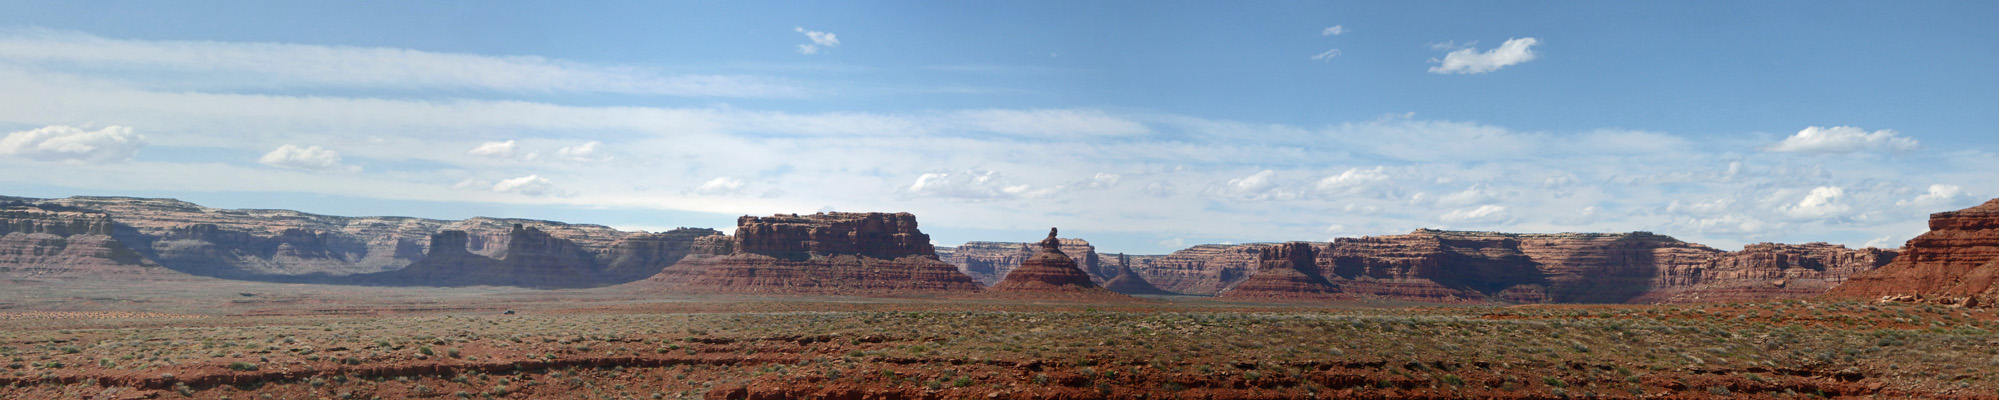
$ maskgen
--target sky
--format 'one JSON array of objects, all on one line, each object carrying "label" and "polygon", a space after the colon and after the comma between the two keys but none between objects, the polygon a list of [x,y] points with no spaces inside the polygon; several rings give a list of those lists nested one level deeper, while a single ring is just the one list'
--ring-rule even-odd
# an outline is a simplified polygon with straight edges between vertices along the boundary
[{"label": "sky", "polygon": [[110,195],[177,198],[213,207],[292,209],[323,214],[533,218],[656,231],[685,226],[732,230],[736,216],[827,211],[912,212],[937,244],[1038,240],[1051,225],[1106,252],[1159,255],[1197,244],[1283,241],[1407,233],[1418,228],[1536,233],[1648,231],[1729,250],[1760,241],[1894,247],[1924,231],[1927,214],[1977,205],[1999,190],[1999,28],[1996,2],[986,2],[330,2],[0,2],[0,194],[37,197]]}]

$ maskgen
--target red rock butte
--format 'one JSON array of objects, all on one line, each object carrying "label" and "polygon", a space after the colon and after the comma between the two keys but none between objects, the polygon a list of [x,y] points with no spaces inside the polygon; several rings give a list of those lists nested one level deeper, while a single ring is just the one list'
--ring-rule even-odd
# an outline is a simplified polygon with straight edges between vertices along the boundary
[{"label": "red rock butte", "polygon": [[647,280],[652,283],[689,291],[837,294],[894,294],[906,292],[976,292],[981,286],[952,265],[938,260],[928,236],[919,230],[914,215],[907,213],[851,213],[833,212],[801,216],[796,214],[761,217],[742,216],[732,241],[702,240],[691,245],[694,253]]},{"label": "red rock butte", "polygon": [[1828,295],[1835,297],[1927,302],[1964,305],[1970,307],[1991,307],[1999,297],[1999,198],[1964,210],[1930,214],[1929,231],[1908,241],[1899,256],[1885,266],[1854,275],[1845,283],[1831,290]]},{"label": "red rock butte", "polygon": [[1217,297],[1243,299],[1305,300],[1325,300],[1346,298],[1335,285],[1316,273],[1316,248],[1309,242],[1290,242],[1262,248],[1257,269],[1251,272],[1248,278],[1220,293]]},{"label": "red rock butte", "polygon": [[1049,236],[1039,243],[1041,250],[1007,274],[1005,278],[990,289],[994,292],[1074,292],[1078,291],[1112,293],[1096,285],[1089,275],[1082,270],[1073,259],[1061,250],[1061,241],[1055,237],[1057,230],[1051,227]]}]

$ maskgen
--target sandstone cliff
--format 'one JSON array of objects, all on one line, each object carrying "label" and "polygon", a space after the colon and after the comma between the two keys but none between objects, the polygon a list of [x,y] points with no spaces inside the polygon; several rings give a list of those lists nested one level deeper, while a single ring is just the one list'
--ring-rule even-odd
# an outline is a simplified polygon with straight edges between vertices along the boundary
[{"label": "sandstone cliff", "polygon": [[837,213],[739,218],[736,234],[725,244],[705,239],[695,242],[696,252],[648,279],[648,284],[673,290],[719,292],[845,294],[888,294],[918,292],[974,292],[981,286],[951,265],[937,259],[929,238],[918,229],[915,217],[907,213]]},{"label": "sandstone cliff", "polygon": [[1157,295],[1174,294],[1157,287],[1146,280],[1131,268],[1131,257],[1119,253],[1116,258],[1119,260],[1115,267],[1116,271],[1113,278],[1103,284],[1106,289],[1119,293],[1134,295],[1144,294],[1149,295]]},{"label": "sandstone cliff", "polygon": [[[571,275],[591,277],[586,281],[524,282],[530,286],[577,287],[613,284],[646,278],[685,255],[697,237],[720,234],[714,230],[685,228],[663,233],[623,232],[601,226],[518,219],[477,218],[455,221],[400,217],[337,217],[286,210],[216,209],[171,199],[80,196],[53,200],[10,198],[16,209],[57,210],[90,216],[87,235],[69,235],[60,244],[77,252],[96,251],[127,264],[154,265],[189,274],[222,278],[304,283],[419,285],[467,285],[463,279],[419,271],[387,275],[425,259],[435,233],[458,231],[455,249],[497,261],[489,275],[509,276],[508,267],[583,271]],[[0,240],[0,247],[22,248],[21,254],[51,254],[57,243],[39,236],[78,227],[40,227],[41,232]],[[44,273],[53,265],[76,269],[94,262],[15,259],[0,257],[0,269],[23,270],[33,268]]]},{"label": "sandstone cliff", "polygon": [[1146,281],[1161,289],[1177,293],[1199,295],[1212,295],[1246,277],[1258,264],[1261,249],[1270,244],[1242,244],[1238,245],[1198,245],[1154,259],[1144,260],[1133,265],[1133,269]]},{"label": "sandstone cliff", "polygon": [[124,245],[111,236],[115,225],[102,213],[53,205],[42,206],[24,201],[32,199],[12,198],[0,205],[0,277],[18,279],[77,278],[101,278],[157,280],[194,278],[163,268]]},{"label": "sandstone cliff", "polygon": [[[1853,274],[1878,267],[1895,258],[1895,250],[1855,249],[1821,243],[1799,245],[1755,244],[1739,252],[1727,252],[1647,232],[1535,234],[1447,231],[1420,229],[1411,234],[1337,239],[1321,245],[1310,273],[1323,277],[1343,294],[1363,298],[1439,302],[1590,303],[1639,303],[1752,300],[1805,297],[1819,294]],[[1214,294],[1249,277],[1257,253],[1271,244],[1200,245],[1132,267],[1134,271],[1164,289],[1189,294]]]},{"label": "sandstone cliff", "polygon": [[1337,287],[1319,274],[1316,264],[1316,249],[1312,244],[1304,242],[1288,242],[1264,247],[1259,257],[1259,266],[1245,279],[1220,293],[1218,297],[1236,299],[1293,300],[1329,300],[1347,298]]},{"label": "sandstone cliff", "polygon": [[[950,248],[940,248],[937,252],[940,259],[957,266],[960,271],[980,282],[983,286],[992,286],[1002,280],[1008,273],[1035,254],[1039,248],[1039,243],[1023,243],[974,241]],[[1114,270],[1104,271],[1094,247],[1089,242],[1079,239],[1059,238],[1061,251],[1069,256],[1086,272],[1090,274],[1093,281],[1101,284],[1117,274]]]},{"label": "sandstone cliff", "polygon": [[1999,298],[1999,198],[1962,210],[1932,214],[1929,221],[1929,231],[1908,241],[1894,260],[1881,268],[1857,274],[1830,292],[1834,297],[1932,302],[1990,308]]},{"label": "sandstone cliff", "polygon": [[1056,237],[1057,230],[1051,228],[1049,236],[1038,244],[1039,250],[1006,275],[1002,281],[992,286],[991,290],[998,292],[1070,292],[1081,291],[1108,292],[1095,283],[1089,275],[1062,248],[1063,242]]}]

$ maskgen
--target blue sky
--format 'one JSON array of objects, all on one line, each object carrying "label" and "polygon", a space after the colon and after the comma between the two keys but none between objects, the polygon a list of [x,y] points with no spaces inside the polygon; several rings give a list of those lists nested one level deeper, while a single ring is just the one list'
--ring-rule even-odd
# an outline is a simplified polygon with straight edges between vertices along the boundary
[{"label": "blue sky", "polygon": [[1725,248],[1765,241],[1895,246],[1923,230],[1923,216],[1999,196],[1999,102],[1997,6],[1986,2],[1898,4],[1843,2],[1472,3],[1183,2],[625,3],[352,2],[329,4],[126,2],[86,4],[0,4],[0,170],[0,193],[37,196],[104,194],[175,197],[221,207],[287,208],[342,215],[497,216],[553,219],[639,229],[729,225],[736,215],[830,211],[914,211],[941,245],[974,240],[1027,241],[1051,224],[1113,252],[1162,253],[1198,243],[1300,240],[1401,233],[1420,227],[1535,232],[1646,230]]}]

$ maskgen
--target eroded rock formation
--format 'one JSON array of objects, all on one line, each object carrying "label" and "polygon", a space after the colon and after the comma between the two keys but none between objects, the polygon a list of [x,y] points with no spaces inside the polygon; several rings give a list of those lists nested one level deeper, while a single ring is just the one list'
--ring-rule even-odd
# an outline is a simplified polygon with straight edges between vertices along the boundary
[{"label": "eroded rock formation", "polygon": [[1132,270],[1130,257],[1124,254],[1118,254],[1115,277],[1103,284],[1106,289],[1119,293],[1135,295],[1144,294],[1158,295],[1173,294],[1153,285],[1136,272]]},{"label": "eroded rock formation", "polygon": [[919,230],[914,216],[907,213],[846,213],[834,212],[801,216],[797,214],[739,218],[736,234],[726,244],[707,239],[696,240],[693,254],[648,279],[648,283],[677,290],[723,292],[849,294],[885,294],[915,292],[973,292],[981,286],[951,265],[937,259],[928,236]]},{"label": "eroded rock formation", "polygon": [[1168,255],[1135,263],[1133,268],[1143,279],[1164,290],[1177,293],[1199,295],[1212,295],[1245,278],[1257,265],[1262,248],[1270,244],[1260,244],[1232,245],[1199,245],[1177,251]]},{"label": "eroded rock formation", "polygon": [[163,268],[124,245],[111,236],[114,225],[104,213],[58,206],[41,206],[25,202],[11,201],[0,205],[0,276],[21,279],[70,278],[115,278],[152,280],[193,278],[186,275]]},{"label": "eroded rock formation", "polygon": [[1057,229],[1051,228],[1049,236],[1038,243],[1039,251],[1016,267],[1000,282],[992,286],[991,290],[999,292],[1048,292],[1071,291],[1105,291],[1092,280],[1090,276],[1079,267],[1077,262],[1063,251],[1061,239],[1056,238]]},{"label": "eroded rock formation", "polygon": [[1991,308],[1999,298],[1999,198],[1980,205],[1957,211],[1935,213],[1930,216],[1929,231],[1908,241],[1894,260],[1883,267],[1858,274],[1829,293],[1835,297],[1943,303]]},{"label": "eroded rock formation", "polygon": [[[1536,234],[1447,231],[1420,229],[1410,234],[1339,239],[1321,246],[1314,264],[1316,271],[1342,293],[1356,297],[1434,302],[1599,303],[1637,303],[1750,300],[1805,297],[1820,294],[1852,274],[1880,267],[1896,257],[1893,250],[1849,248],[1821,243],[1798,245],[1754,244],[1739,252],[1727,252],[1646,232],[1610,234],[1590,233]],[[1196,246],[1133,268],[1163,288],[1191,294],[1211,294],[1248,278],[1244,254],[1271,244]]]},{"label": "eroded rock formation", "polygon": [[1316,264],[1316,249],[1312,244],[1304,242],[1288,242],[1264,247],[1259,257],[1259,266],[1245,279],[1220,293],[1217,297],[1237,299],[1301,300],[1326,300],[1344,298],[1339,289],[1319,274]]},{"label": "eroded rock formation", "polygon": [[[997,284],[1011,271],[1036,254],[1040,247],[1039,243],[1025,243],[972,241],[949,249],[938,249],[939,258],[958,267],[961,271],[986,286]],[[1082,270],[1090,274],[1094,282],[1101,284],[1117,274],[1115,269],[1105,270],[1093,246],[1083,239],[1060,238],[1060,247],[1063,253],[1071,256]]]},{"label": "eroded rock formation", "polygon": [[[494,284],[498,281],[529,281],[550,269],[583,271],[571,275],[589,279],[556,279],[552,282],[527,282],[527,286],[548,287],[598,286],[643,279],[684,256],[697,237],[720,234],[713,230],[684,228],[664,233],[623,232],[601,226],[517,219],[476,218],[454,221],[401,217],[338,217],[284,210],[216,209],[170,199],[81,196],[55,200],[7,198],[17,212],[58,210],[84,216],[90,226],[39,227],[23,236],[0,240],[0,247],[20,247],[22,254],[51,254],[57,244],[78,254],[96,252],[119,263],[160,266],[173,271],[221,278],[306,283],[420,285]],[[387,275],[425,259],[435,233],[459,231],[446,255],[461,251],[496,261],[486,276],[511,277],[469,281],[454,274],[417,271]],[[57,267],[74,269],[103,263],[73,257],[65,261],[0,258],[0,269],[48,271]],[[84,235],[58,235],[83,228]],[[52,243],[47,235],[64,236],[63,240]]]}]

